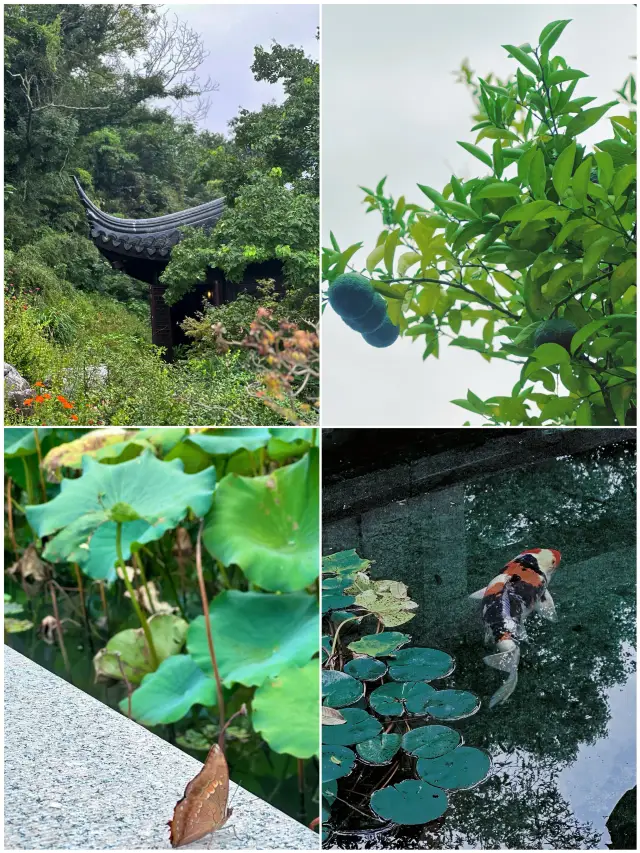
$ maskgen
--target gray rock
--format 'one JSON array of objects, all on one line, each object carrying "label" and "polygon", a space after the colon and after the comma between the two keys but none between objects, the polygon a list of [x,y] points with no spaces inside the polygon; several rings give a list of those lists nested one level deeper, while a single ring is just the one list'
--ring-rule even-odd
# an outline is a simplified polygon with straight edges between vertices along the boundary
[{"label": "gray rock", "polygon": [[18,371],[15,367],[5,361],[4,366],[4,381],[6,398],[9,405],[16,406],[22,406],[25,399],[33,395],[33,391],[28,382]]}]

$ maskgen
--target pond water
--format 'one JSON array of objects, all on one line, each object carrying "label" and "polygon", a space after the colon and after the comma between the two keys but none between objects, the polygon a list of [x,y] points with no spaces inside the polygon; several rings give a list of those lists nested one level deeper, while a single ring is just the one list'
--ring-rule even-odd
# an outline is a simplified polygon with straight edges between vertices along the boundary
[{"label": "pond water", "polygon": [[[377,530],[375,520],[362,519],[364,555],[377,561],[370,574],[405,581],[411,596],[420,606],[415,619],[397,629],[412,635],[412,645],[439,647],[457,660],[454,674],[434,685],[471,690],[483,699],[478,714],[452,725],[461,731],[467,744],[486,749],[493,758],[492,776],[478,788],[450,794],[450,809],[441,820],[427,826],[402,828],[373,839],[339,837],[339,847],[367,847],[471,849],[604,849],[612,842],[605,822],[619,799],[636,784],[636,721],[635,646],[636,630],[635,447],[623,442],[578,455],[552,458],[533,466],[473,480],[410,500]],[[488,700],[506,676],[485,666],[480,602],[469,601],[468,594],[485,586],[519,551],[534,547],[552,547],[562,551],[562,562],[550,585],[559,618],[554,624],[534,615],[527,622],[528,641],[522,645],[518,685],[511,699],[489,711]]]}]

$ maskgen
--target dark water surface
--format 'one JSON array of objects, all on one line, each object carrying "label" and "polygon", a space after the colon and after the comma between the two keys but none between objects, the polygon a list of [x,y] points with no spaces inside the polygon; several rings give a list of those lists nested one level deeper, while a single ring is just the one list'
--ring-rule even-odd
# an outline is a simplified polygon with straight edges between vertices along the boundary
[{"label": "dark water surface", "polygon": [[[347,847],[530,849],[604,849],[611,840],[605,822],[621,796],[636,784],[635,640],[636,636],[635,463],[634,445],[625,443],[574,456],[553,458],[541,464],[460,484],[391,506],[374,521],[363,518],[365,556],[375,560],[372,577],[403,580],[420,606],[415,619],[397,629],[412,635],[412,645],[442,648],[456,659],[455,673],[434,685],[473,690],[484,702],[477,715],[454,724],[468,744],[486,749],[494,759],[491,778],[474,790],[451,793],[449,810],[441,821],[426,827],[403,828],[368,842],[340,835],[332,844]],[[552,547],[562,551],[562,562],[550,586],[559,619],[553,624],[533,615],[527,622],[528,641],[522,645],[517,689],[509,701],[489,711],[488,699],[506,676],[485,666],[479,602],[469,601],[468,594],[486,585],[509,559],[532,547]]]}]

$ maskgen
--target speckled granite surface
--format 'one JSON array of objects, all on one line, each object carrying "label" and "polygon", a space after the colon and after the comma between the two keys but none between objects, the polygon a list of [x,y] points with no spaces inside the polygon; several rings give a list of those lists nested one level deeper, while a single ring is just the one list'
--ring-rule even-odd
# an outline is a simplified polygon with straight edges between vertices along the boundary
[{"label": "speckled granite surface", "polygon": [[[201,769],[201,763],[11,649],[4,646],[5,753],[5,849],[170,849],[167,822],[188,781]],[[319,849],[318,835],[232,783],[230,797],[234,813],[228,827],[195,843],[189,849]]]}]

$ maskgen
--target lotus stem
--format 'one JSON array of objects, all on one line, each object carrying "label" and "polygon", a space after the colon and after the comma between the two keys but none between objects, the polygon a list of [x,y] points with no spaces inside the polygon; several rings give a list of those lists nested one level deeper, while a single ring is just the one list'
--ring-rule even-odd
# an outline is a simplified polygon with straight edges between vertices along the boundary
[{"label": "lotus stem", "polygon": [[30,470],[28,465],[26,461],[26,457],[22,456],[22,462],[25,475],[26,487],[28,498],[29,504],[35,504],[35,494],[33,488],[33,483]]},{"label": "lotus stem", "polygon": [[33,431],[38,459],[38,470],[40,485],[42,493],[43,501],[45,504],[47,501],[46,485],[44,479],[42,468],[43,460],[40,441],[37,428]]},{"label": "lotus stem", "polygon": [[351,621],[357,620],[361,618],[360,616],[355,616],[341,622],[338,626],[335,635],[334,635],[330,657],[334,656],[338,638],[340,631],[344,625]]},{"label": "lotus stem", "polygon": [[141,608],[132,584],[129,578],[126,565],[123,556],[121,538],[122,540],[122,522],[118,521],[116,528],[116,552],[118,564],[121,569],[124,582],[131,599],[132,603],[145,637],[149,651],[150,657],[150,661],[154,671],[158,668],[159,662],[146,616]]},{"label": "lotus stem", "polygon": [[139,553],[132,551],[132,559],[140,574],[141,581],[146,593],[150,608],[153,614],[155,610],[151,596],[149,592],[148,584],[142,561]]},{"label": "lotus stem", "polygon": [[7,480],[6,492],[7,504],[7,515],[9,536],[16,558],[18,555],[18,545],[16,540],[13,520],[12,491],[12,479],[10,476]]},{"label": "lotus stem", "polygon": [[53,608],[58,640],[63,659],[67,672],[71,677],[71,669],[64,641],[63,630],[59,614],[57,599],[54,587],[53,582],[49,582],[49,587]]},{"label": "lotus stem", "polygon": [[104,586],[103,581],[97,581],[100,597],[104,612],[106,622],[107,630],[109,630],[109,615],[108,608]]},{"label": "lotus stem", "polygon": [[204,520],[201,520],[198,531],[196,546],[196,567],[205,623],[205,627],[216,686],[218,705],[220,732],[218,742],[220,747],[224,752],[225,726],[225,712],[222,685],[218,668],[211,628],[208,602],[202,566],[202,547],[201,543]]}]

